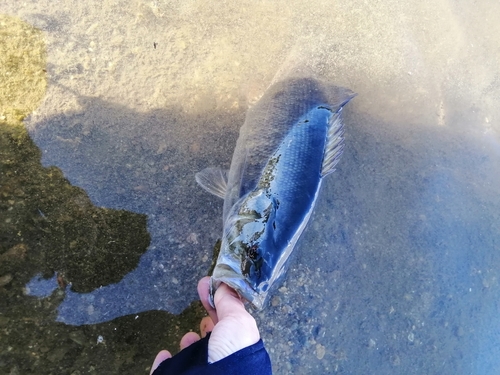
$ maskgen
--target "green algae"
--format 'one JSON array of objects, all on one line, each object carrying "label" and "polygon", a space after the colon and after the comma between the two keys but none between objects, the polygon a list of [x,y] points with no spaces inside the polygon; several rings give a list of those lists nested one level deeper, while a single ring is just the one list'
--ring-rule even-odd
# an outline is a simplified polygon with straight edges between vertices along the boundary
[{"label": "green algae", "polygon": [[0,14],[0,122],[1,126],[8,125],[19,128],[23,119],[29,114],[36,109],[45,95],[47,85],[46,62],[46,50],[45,41],[41,31],[17,18]]}]

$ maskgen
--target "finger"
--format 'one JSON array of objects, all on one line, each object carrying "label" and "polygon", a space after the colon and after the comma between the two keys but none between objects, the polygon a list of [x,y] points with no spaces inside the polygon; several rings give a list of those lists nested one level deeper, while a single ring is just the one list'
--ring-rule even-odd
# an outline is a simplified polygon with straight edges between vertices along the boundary
[{"label": "finger", "polygon": [[259,342],[260,336],[255,319],[247,312],[242,301],[237,293],[225,284],[221,283],[215,293],[214,300],[219,321],[215,327],[208,344],[208,356],[209,362],[215,362],[239,350]]},{"label": "finger", "polygon": [[214,324],[211,318],[209,317],[205,317],[201,320],[200,324],[200,328],[201,336],[202,338],[206,337],[207,332],[211,332],[213,330],[214,326]]},{"label": "finger", "polygon": [[193,332],[187,332],[182,338],[180,342],[180,349],[182,350],[194,343],[200,340],[200,336],[197,333]]},{"label": "finger", "polygon": [[172,356],[170,352],[166,350],[161,350],[157,355],[154,361],[150,371],[150,375],[154,372],[163,361],[167,359],[172,357]]},{"label": "finger", "polygon": [[224,283],[221,283],[216,292],[214,298],[214,303],[216,307],[218,319],[221,320],[225,317],[229,315],[236,315],[243,314],[247,313],[245,309],[244,305],[236,291],[235,291]]},{"label": "finger", "polygon": [[222,282],[214,295],[214,302],[216,306],[219,321],[226,319],[238,321],[240,328],[247,333],[247,339],[251,341],[254,340],[253,344],[259,340],[260,336],[255,319],[246,310],[244,304],[237,292]]},{"label": "finger", "polygon": [[209,292],[210,276],[209,278],[208,276],[201,279],[198,284],[198,293],[200,297],[200,299],[204,307],[212,320],[212,321],[215,325],[218,322],[217,313],[214,308],[210,305],[209,300]]}]

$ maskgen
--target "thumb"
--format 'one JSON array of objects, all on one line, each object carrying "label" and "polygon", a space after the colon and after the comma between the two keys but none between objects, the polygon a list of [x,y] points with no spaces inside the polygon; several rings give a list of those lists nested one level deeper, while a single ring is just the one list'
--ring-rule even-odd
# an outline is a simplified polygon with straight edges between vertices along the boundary
[{"label": "thumb", "polygon": [[228,316],[234,315],[249,314],[246,310],[242,301],[236,291],[235,291],[224,283],[221,283],[217,289],[214,296],[214,302],[217,314],[218,320],[221,320]]},{"label": "thumb", "polygon": [[218,321],[213,330],[209,342],[209,360],[212,362],[216,361],[237,351],[258,342],[260,338],[259,331],[255,320],[246,310],[242,301],[236,292],[224,284],[221,284],[217,290],[214,297]]}]

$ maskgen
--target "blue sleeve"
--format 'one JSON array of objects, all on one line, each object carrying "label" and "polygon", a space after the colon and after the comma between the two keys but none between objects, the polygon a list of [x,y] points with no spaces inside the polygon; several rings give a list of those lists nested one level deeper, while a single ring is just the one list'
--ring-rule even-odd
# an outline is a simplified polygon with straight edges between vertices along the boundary
[{"label": "blue sleeve", "polygon": [[210,364],[208,362],[208,342],[210,335],[209,333],[206,337],[189,346],[171,358],[163,361],[153,373],[153,375],[229,375],[237,374],[252,375],[272,375],[272,369],[269,356],[261,339],[255,344],[240,350],[221,360]]}]

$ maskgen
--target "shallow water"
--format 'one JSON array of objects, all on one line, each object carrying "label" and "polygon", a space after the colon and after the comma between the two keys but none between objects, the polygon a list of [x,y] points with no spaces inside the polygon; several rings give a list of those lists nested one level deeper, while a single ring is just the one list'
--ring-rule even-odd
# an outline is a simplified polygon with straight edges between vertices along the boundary
[{"label": "shallow water", "polygon": [[[0,7],[4,51],[24,51],[26,65],[4,63],[3,77],[21,76],[0,89],[2,129],[0,279],[0,373],[145,373],[159,348],[174,349],[183,331],[196,329],[202,310],[196,302],[196,283],[210,268],[213,247],[221,232],[222,202],[195,185],[194,173],[210,165],[227,167],[247,108],[259,98],[269,84],[300,65],[359,94],[345,110],[346,149],[336,172],[325,180],[315,213],[296,249],[284,284],[274,295],[269,308],[256,315],[276,374],[298,373],[391,374],[495,374],[500,364],[499,275],[500,271],[500,197],[500,130],[498,102],[500,95],[500,29],[495,16],[500,10],[498,2],[458,3],[441,0],[429,5],[395,1],[234,2],[90,1],[80,4],[65,0],[55,3],[44,0],[35,2],[6,1]],[[42,31],[27,39],[19,24],[31,25]],[[32,45],[21,45],[16,40],[34,40]],[[37,59],[46,48],[46,61]]]}]

